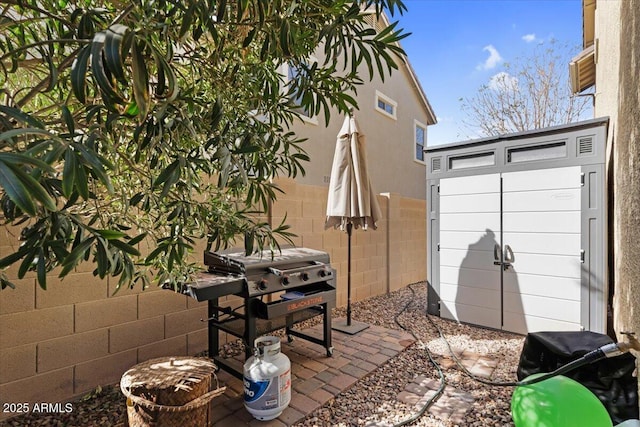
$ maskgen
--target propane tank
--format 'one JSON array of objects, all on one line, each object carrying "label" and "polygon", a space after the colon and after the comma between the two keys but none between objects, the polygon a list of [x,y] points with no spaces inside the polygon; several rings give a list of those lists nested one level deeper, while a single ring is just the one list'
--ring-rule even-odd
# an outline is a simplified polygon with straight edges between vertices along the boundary
[{"label": "propane tank", "polygon": [[265,336],[256,339],[254,343],[254,355],[248,359],[244,365],[244,403],[246,410],[257,419],[262,421],[271,420],[279,416],[289,404],[291,399],[291,364],[287,356],[281,353],[279,337]]}]

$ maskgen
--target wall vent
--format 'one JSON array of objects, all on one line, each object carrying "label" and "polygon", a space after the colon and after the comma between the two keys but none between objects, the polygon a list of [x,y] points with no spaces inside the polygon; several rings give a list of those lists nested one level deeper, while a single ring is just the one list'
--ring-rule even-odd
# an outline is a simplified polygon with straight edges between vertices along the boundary
[{"label": "wall vent", "polygon": [[578,144],[577,142],[578,150],[578,154],[579,156],[584,155],[593,154],[594,146],[593,141],[593,137],[589,136],[590,137],[582,137],[578,138]]},{"label": "wall vent", "polygon": [[431,168],[432,172],[437,172],[441,171],[441,157],[435,157],[437,158],[432,158],[431,164]]}]

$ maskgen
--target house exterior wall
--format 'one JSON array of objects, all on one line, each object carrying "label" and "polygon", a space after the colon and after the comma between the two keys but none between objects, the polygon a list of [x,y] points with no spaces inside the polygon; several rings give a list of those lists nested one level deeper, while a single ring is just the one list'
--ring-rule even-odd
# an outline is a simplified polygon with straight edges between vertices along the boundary
[{"label": "house exterior wall", "polygon": [[620,30],[619,49],[610,53],[620,57],[620,69],[618,75],[618,84],[619,104],[612,109],[617,110],[617,131],[614,137],[614,178],[615,204],[614,210],[615,220],[615,278],[616,292],[614,300],[615,320],[614,324],[617,332],[633,331],[640,337],[640,176],[640,78],[638,74],[640,53],[640,10],[635,2],[620,2]]},{"label": "house exterior wall", "polygon": [[[91,273],[93,266],[87,263],[61,281],[53,273],[47,277],[48,291],[38,288],[33,272],[16,282],[16,289],[0,290],[0,403],[16,402],[61,402],[86,393],[101,385],[117,383],[125,371],[135,364],[155,357],[193,355],[207,348],[207,325],[199,320],[207,317],[206,303],[199,303],[190,298],[154,287],[142,292],[139,286],[132,290],[122,289],[113,296],[116,279],[99,280]],[[426,206],[424,200],[404,197],[395,192],[377,196],[384,216],[376,230],[354,230],[352,238],[352,300],[356,301],[395,290],[426,278],[425,263]],[[287,221],[298,236],[294,241],[298,245],[326,251],[330,254],[332,266],[337,269],[337,307],[346,306],[347,242],[346,233],[335,230],[324,230],[327,193],[327,187],[301,184],[289,179],[278,181],[285,192],[272,207],[273,222],[278,224],[287,212]],[[0,226],[0,258],[14,252],[18,246],[19,229]],[[220,300],[221,305],[240,306],[241,300],[236,297],[227,297]],[[200,261],[204,247],[204,243],[195,251],[194,258]],[[17,266],[8,270],[9,279],[17,279]],[[12,415],[2,412],[0,419]]]},{"label": "house exterior wall", "polygon": [[617,119],[618,91],[618,77],[620,58],[619,46],[620,40],[620,10],[621,2],[615,1],[598,1],[595,13],[595,33],[596,53],[595,60],[597,69],[596,76],[594,111],[594,117],[610,116],[609,139],[609,144],[615,132],[615,126]]},{"label": "house exterior wall", "polygon": [[[415,161],[414,134],[414,120],[426,126],[433,123],[434,119],[429,117],[413,83],[407,67],[398,59],[399,69],[383,81],[377,77],[358,88],[357,99],[359,109],[353,113],[365,138],[369,171],[373,188],[378,193],[398,193],[408,198],[425,199],[425,163]],[[296,133],[309,139],[302,145],[312,160],[304,166],[307,175],[297,178],[300,183],[312,185],[328,186],[337,135],[345,117],[333,111],[328,126],[325,126],[324,114],[319,114],[315,123],[296,121],[291,129]],[[376,90],[398,103],[396,119],[391,118],[375,109]]]},{"label": "house exterior wall", "polygon": [[[611,214],[613,227],[612,242],[611,281],[613,285],[613,326],[618,339],[624,339],[620,332],[631,331],[640,336],[640,253],[640,138],[640,78],[638,74],[640,51],[640,10],[634,1],[597,1],[595,14],[596,64],[595,104],[594,113],[598,116],[610,116],[610,121],[608,141],[610,156],[609,188],[613,199]],[[634,356],[640,357],[637,351]]]}]

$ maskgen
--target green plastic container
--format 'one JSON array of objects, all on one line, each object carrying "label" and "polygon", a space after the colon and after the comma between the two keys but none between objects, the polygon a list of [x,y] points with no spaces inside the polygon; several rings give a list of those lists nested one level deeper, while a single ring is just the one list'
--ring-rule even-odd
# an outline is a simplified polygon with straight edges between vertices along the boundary
[{"label": "green plastic container", "polygon": [[[593,393],[581,384],[569,378],[559,375],[535,384],[517,387],[514,391],[511,403],[512,417],[516,427],[613,427],[612,421],[605,407]],[[527,378],[534,378],[544,374],[535,374]]]}]

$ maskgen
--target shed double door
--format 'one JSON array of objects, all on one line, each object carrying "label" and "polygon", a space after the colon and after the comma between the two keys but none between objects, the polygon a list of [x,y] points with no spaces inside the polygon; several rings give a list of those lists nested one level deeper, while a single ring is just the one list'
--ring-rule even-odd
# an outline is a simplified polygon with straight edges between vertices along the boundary
[{"label": "shed double door", "polygon": [[440,309],[443,317],[474,324],[521,333],[545,330],[582,330],[584,321],[581,282],[583,255],[581,248],[581,207],[582,179],[580,166],[499,173],[440,179],[439,195],[439,257]]}]

